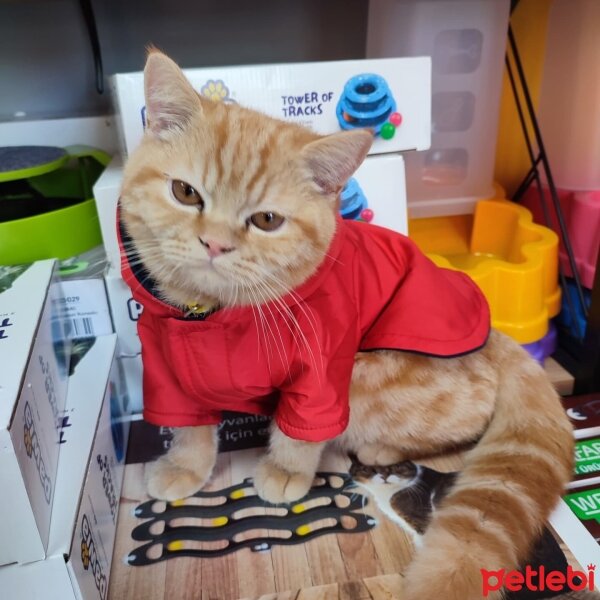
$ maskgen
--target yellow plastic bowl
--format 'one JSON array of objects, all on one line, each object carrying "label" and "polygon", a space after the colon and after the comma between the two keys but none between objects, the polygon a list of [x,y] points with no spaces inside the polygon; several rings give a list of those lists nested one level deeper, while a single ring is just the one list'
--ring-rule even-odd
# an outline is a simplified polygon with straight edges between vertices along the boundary
[{"label": "yellow plastic bowl", "polygon": [[479,285],[490,305],[493,326],[523,344],[534,342],[542,338],[548,332],[548,320],[559,313],[561,293],[558,283],[558,236],[550,229],[533,223],[531,213],[521,206],[503,199],[479,200],[473,215],[413,219],[409,221],[409,235],[432,260],[440,266],[465,272]]}]

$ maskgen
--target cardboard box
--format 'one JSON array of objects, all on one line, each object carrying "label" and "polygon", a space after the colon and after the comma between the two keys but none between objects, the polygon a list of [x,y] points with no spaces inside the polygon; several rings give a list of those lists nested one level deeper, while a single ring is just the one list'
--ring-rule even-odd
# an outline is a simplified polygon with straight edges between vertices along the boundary
[{"label": "cardboard box", "polygon": [[132,414],[137,414],[142,412],[143,408],[143,393],[142,389],[143,367],[141,354],[131,357],[127,356],[119,358],[119,365],[122,370],[129,399],[129,409]]},{"label": "cardboard box", "polygon": [[[354,177],[374,215],[373,223],[407,234],[407,205],[404,163],[403,157],[397,153],[373,157],[368,157],[358,169]],[[116,232],[116,214],[122,179],[123,166],[121,159],[114,159],[98,180],[94,188],[94,192],[108,264],[108,279],[120,278],[120,267],[121,261]],[[132,354],[136,346],[134,340],[123,340],[123,350],[124,354]],[[107,282],[109,296],[121,293],[118,284]],[[119,320],[113,312],[113,320]],[[135,314],[136,310],[126,312]]]},{"label": "cardboard box", "polygon": [[62,326],[53,309],[61,293],[53,260],[46,260],[27,265],[0,268],[0,490],[0,539],[11,541],[0,545],[0,564],[39,560],[45,556],[50,525],[50,518],[55,491],[59,449],[59,425],[66,398],[68,350]]},{"label": "cardboard box", "polygon": [[75,345],[75,365],[69,380],[69,391],[63,421],[59,466],[56,481],[56,493],[48,546],[49,559],[26,565],[12,565],[0,569],[0,588],[6,597],[69,600],[105,600],[107,596],[128,432],[128,421],[126,415],[126,396],[116,360],[116,334],[78,341]]},{"label": "cardboard box", "polygon": [[[564,498],[559,501],[554,511],[549,518],[549,522],[552,527],[571,551],[577,561],[583,566],[600,564],[600,543],[596,540],[600,538],[600,524],[597,519],[600,514],[600,487],[596,485],[589,488],[582,488],[572,491]],[[575,510],[579,512],[579,516],[575,514]]]},{"label": "cardboard box", "polygon": [[[413,58],[399,58],[306,63],[185,69],[184,73],[196,90],[202,95],[214,99],[238,103],[276,118],[305,125],[322,134],[334,133],[342,129],[338,117],[340,101],[356,100],[355,110],[367,113],[372,127],[381,124],[377,116],[397,112],[402,120],[391,139],[376,138],[371,149],[372,154],[428,149],[430,145],[431,129],[431,61],[428,56]],[[123,155],[128,155],[138,144],[143,134],[145,114],[142,72],[115,75],[112,79],[113,96],[121,138]],[[374,74],[384,80],[360,80],[356,77],[366,74]],[[387,100],[391,110],[386,112],[383,105]]]},{"label": "cardboard box", "polygon": [[125,357],[134,357],[141,353],[141,346],[137,330],[137,322],[143,310],[142,306],[132,298],[130,289],[120,276],[110,274],[105,277],[105,282],[114,329],[118,336],[119,355]]},{"label": "cardboard box", "polygon": [[[116,358],[116,334],[77,340],[73,343],[72,364],[66,406],[62,417],[60,443],[61,447],[56,483],[56,501],[51,521],[48,549],[50,555],[69,554],[74,527],[84,486],[95,485],[97,491],[103,487],[97,483],[102,481],[103,468],[97,469],[100,464],[107,464],[106,480],[113,483],[95,496],[95,501],[108,500],[106,506],[99,507],[110,516],[117,512],[113,492],[105,497],[109,490],[120,485],[121,466],[124,453],[125,434],[128,424],[122,422],[125,410],[126,397],[123,393],[124,387],[120,381]],[[102,458],[96,465],[96,457]]]},{"label": "cardboard box", "polygon": [[3,597],[16,600],[69,600],[77,598],[74,593],[68,570],[63,557],[55,557],[24,565],[12,565],[0,567],[0,587]]},{"label": "cardboard box", "polygon": [[123,159],[117,154],[100,176],[93,187],[93,191],[96,204],[105,251],[109,269],[120,276],[120,254],[118,245],[116,223],[116,215],[117,203],[119,198],[123,174]]}]

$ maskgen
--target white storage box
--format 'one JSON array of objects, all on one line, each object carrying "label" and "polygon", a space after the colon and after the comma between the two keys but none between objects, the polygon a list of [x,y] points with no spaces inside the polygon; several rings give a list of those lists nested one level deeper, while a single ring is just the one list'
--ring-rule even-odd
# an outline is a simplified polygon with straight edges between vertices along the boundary
[{"label": "white storage box", "polygon": [[[378,129],[396,111],[402,120],[390,140],[378,135],[370,152],[376,154],[428,148],[430,144],[431,80],[430,58],[426,57],[402,59],[366,60],[185,69],[184,73],[199,93],[213,99],[235,102],[277,118],[305,125],[322,134],[332,133],[348,127],[350,113],[364,115],[364,119],[352,122]],[[114,75],[112,82],[117,120],[120,129],[123,154],[128,155],[140,142],[143,132],[145,116],[143,85],[143,72]],[[366,74],[380,77],[358,78]]]},{"label": "white storage box", "polygon": [[51,259],[27,265],[0,268],[0,490],[0,541],[0,564],[29,562],[43,558],[47,547],[51,512],[55,491],[59,449],[59,426],[66,399],[68,350],[65,343],[61,322],[55,316],[53,308],[61,293],[59,284],[55,276],[55,263]]},{"label": "white storage box", "polygon": [[367,55],[371,58],[394,56],[432,56],[432,131],[431,150],[411,154],[406,158],[410,218],[470,213],[477,199],[491,197],[501,89],[510,4],[509,0],[378,0],[369,4]]}]

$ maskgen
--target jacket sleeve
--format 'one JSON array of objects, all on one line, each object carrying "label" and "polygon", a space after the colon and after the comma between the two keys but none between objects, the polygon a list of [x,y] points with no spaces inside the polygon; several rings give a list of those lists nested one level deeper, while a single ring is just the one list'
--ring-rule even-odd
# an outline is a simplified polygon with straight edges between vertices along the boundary
[{"label": "jacket sleeve", "polygon": [[332,439],[341,434],[347,427],[349,418],[349,389],[354,360],[353,329],[342,320],[336,328],[330,321],[326,327],[303,327],[305,343],[296,345],[295,354],[292,358],[288,375],[282,385],[279,386],[280,397],[275,414],[277,424],[283,433],[294,439],[316,442]]},{"label": "jacket sleeve", "polygon": [[143,375],[144,419],[153,424],[161,426],[180,427],[218,424],[221,420],[221,412],[202,410],[200,402],[190,394],[185,392],[165,354],[165,345],[161,340],[155,324],[146,312],[137,323],[142,347]]}]

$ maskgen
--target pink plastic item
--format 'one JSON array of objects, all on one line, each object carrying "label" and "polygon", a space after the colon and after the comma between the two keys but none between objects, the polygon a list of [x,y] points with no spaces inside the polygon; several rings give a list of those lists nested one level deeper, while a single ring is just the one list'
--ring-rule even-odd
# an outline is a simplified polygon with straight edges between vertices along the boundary
[{"label": "pink plastic item", "polygon": [[[591,289],[593,285],[598,255],[600,247],[600,190],[590,191],[574,191],[559,189],[558,193],[561,206],[565,219],[579,274],[584,287]],[[533,214],[535,222],[546,225],[542,211],[537,188],[532,185],[521,201]],[[572,276],[567,255],[561,242],[560,257],[562,266],[567,276]],[[553,212],[549,190],[545,187],[544,192],[550,208],[550,213],[552,220],[552,228],[560,235],[558,224]]]}]

